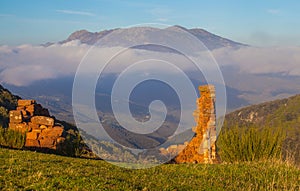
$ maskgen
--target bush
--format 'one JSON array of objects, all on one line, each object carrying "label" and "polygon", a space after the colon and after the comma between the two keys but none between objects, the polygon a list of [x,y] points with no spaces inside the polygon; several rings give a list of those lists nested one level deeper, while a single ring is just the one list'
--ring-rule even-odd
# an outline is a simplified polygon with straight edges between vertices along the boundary
[{"label": "bush", "polygon": [[6,128],[0,127],[0,147],[4,147],[15,148],[19,149],[23,148],[25,144],[26,136],[24,133],[19,133],[21,132],[11,130]]},{"label": "bush", "polygon": [[254,161],[258,161],[272,159],[282,159],[282,147],[286,136],[282,129],[276,128],[265,127],[261,128],[255,126],[247,127],[240,127],[236,126],[231,128],[224,128],[220,134],[218,138],[217,143],[218,153],[222,161],[233,163],[231,162]]}]

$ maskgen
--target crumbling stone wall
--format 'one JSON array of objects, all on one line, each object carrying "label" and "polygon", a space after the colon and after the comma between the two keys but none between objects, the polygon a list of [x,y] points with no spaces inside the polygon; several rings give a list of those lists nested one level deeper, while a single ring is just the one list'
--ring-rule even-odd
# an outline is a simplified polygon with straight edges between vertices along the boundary
[{"label": "crumbling stone wall", "polygon": [[55,123],[54,117],[51,117],[48,110],[44,108],[39,104],[37,104],[35,100],[18,100],[18,105],[16,110],[12,110],[9,115],[10,119],[9,128],[13,130],[19,131],[26,134],[26,138],[25,147],[44,148],[58,150],[60,145],[65,141],[65,137],[66,133],[62,125]]},{"label": "crumbling stone wall", "polygon": [[[217,162],[216,149],[216,125],[215,102],[215,90],[214,86],[210,85],[206,85],[204,86],[199,86],[200,96],[196,101],[197,107],[193,114],[195,119],[196,125],[193,129],[195,135],[189,143],[184,143],[184,145],[173,145],[164,150],[161,150],[162,154],[173,153],[182,150],[173,160],[177,163],[213,163]],[[184,148],[182,151],[183,146]]]}]

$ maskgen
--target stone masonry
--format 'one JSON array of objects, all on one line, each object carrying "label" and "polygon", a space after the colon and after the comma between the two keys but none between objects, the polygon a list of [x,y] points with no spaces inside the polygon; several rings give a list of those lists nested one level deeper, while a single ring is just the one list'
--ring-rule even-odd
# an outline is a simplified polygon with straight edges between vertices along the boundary
[{"label": "stone masonry", "polygon": [[18,105],[16,110],[10,111],[9,116],[10,119],[9,128],[13,130],[23,132],[21,133],[26,133],[26,138],[25,147],[44,148],[50,149],[57,150],[59,146],[65,139],[65,133],[64,128],[60,125],[55,123],[55,119],[52,117],[50,117],[49,111],[41,106],[40,104],[37,104],[35,100],[18,100]]},{"label": "stone masonry", "polygon": [[169,152],[173,153],[182,150],[175,158],[174,161],[177,163],[213,163],[217,162],[216,149],[216,125],[215,102],[215,90],[214,86],[210,85],[203,86],[199,86],[200,96],[196,101],[197,107],[193,114],[195,119],[196,125],[193,129],[195,134],[191,141],[188,144],[187,142],[183,145],[172,145],[166,149],[161,150],[163,155]]}]

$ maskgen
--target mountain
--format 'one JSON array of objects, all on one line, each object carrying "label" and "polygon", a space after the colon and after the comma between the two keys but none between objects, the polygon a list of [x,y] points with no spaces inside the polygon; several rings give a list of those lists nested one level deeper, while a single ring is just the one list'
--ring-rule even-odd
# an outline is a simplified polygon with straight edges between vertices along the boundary
[{"label": "mountain", "polygon": [[80,40],[82,44],[83,43],[87,44],[92,45],[98,41],[100,39],[106,35],[118,29],[114,29],[110,30],[106,30],[98,32],[90,32],[86,30],[81,30],[73,32],[66,40],[59,42],[62,44],[71,41],[76,40]]},{"label": "mountain", "polygon": [[[121,44],[126,45],[126,41],[137,42],[151,42],[151,39],[156,38],[158,33],[161,34],[166,31],[169,33],[173,31],[182,30],[192,34],[202,42],[203,42],[206,47],[211,50],[223,47],[227,47],[238,48],[247,45],[240,43],[218,36],[207,31],[203,29],[195,28],[191,29],[187,29],[181,26],[176,25],[166,29],[162,29],[149,27],[134,27],[126,29],[118,28],[119,29],[106,30],[98,32],[90,32],[86,30],[81,30],[73,32],[67,39],[60,42],[62,44],[75,40],[79,40],[82,44],[83,43],[91,45],[95,44],[99,40],[105,38],[106,35],[113,33],[122,34],[122,39],[118,40],[119,45]],[[156,51],[163,51],[157,47],[154,48],[152,47],[149,48],[150,44],[149,46],[139,46],[138,48],[154,50],[159,49]],[[107,45],[112,45],[111,42],[107,42],[106,41]],[[117,44],[112,44],[115,45]]]},{"label": "mountain", "polygon": [[238,125],[239,127],[256,125],[254,126],[265,127],[265,126],[282,128],[287,133],[287,137],[285,142],[284,149],[294,156],[295,161],[300,164],[300,95],[296,95],[291,97],[272,101],[246,107],[235,111],[226,115],[225,120],[225,124],[223,128],[229,128]]},{"label": "mountain", "polygon": [[[288,97],[300,93],[300,77],[296,76],[285,77],[287,76],[272,73],[260,74],[253,73],[241,70],[239,63],[231,65],[221,64],[220,68],[225,81],[227,93],[227,111],[232,111],[238,108],[267,101]],[[103,46],[127,45],[131,42],[150,42],[158,37],[164,40],[164,37],[173,36],[168,33],[179,31],[185,31],[193,35],[204,43],[213,53],[223,47],[239,50],[245,48],[249,48],[249,46],[221,37],[199,28],[188,29],[181,26],[174,26],[164,29],[145,27],[120,28],[95,32],[90,32],[86,30],[80,30],[73,33],[65,40],[57,43],[63,45],[75,40],[85,44],[92,45],[100,39]],[[62,119],[72,122],[72,110],[71,105],[72,87],[75,74],[60,74],[56,77],[52,79],[42,80],[37,80],[28,85],[19,87],[9,84],[5,84],[5,86],[22,97],[35,99],[51,108],[55,115]],[[99,107],[104,112],[109,111],[109,102],[111,87],[116,77],[112,73],[102,78],[103,82],[96,91],[97,100],[100,100]],[[145,102],[149,98],[148,94],[141,96],[152,84],[148,84],[147,87],[140,89],[137,93],[139,100],[132,100],[135,105],[140,105],[144,108],[148,106]],[[172,50],[158,46],[146,44],[134,47],[136,49],[144,49],[159,52],[175,52]],[[191,79],[196,88],[204,82],[203,77],[199,75],[199,72],[187,71],[187,74]],[[160,93],[162,97],[166,97],[165,88],[162,86],[155,90]],[[81,56],[79,59],[74,61],[69,65],[66,64],[66,68],[71,66],[74,71],[74,65],[80,63]],[[168,102],[174,105],[176,99],[167,99]],[[113,39],[107,38],[111,35],[119,38]],[[222,58],[217,62],[222,63]],[[53,71],[52,66],[48,70]],[[78,48],[74,45],[74,49]],[[51,50],[55,49],[55,45]],[[65,63],[58,63],[62,65]]]},{"label": "mountain", "polygon": [[[225,81],[227,93],[227,111],[232,111],[238,108],[267,101],[288,97],[300,93],[300,77],[295,76],[289,77],[278,75],[272,73],[268,74],[261,74],[249,73],[241,70],[238,65],[221,65],[220,68]],[[120,28],[95,32],[90,32],[86,30],[80,30],[73,33],[65,40],[58,43],[63,45],[75,40],[85,44],[92,45],[100,39],[104,46],[125,45],[129,42],[150,42],[162,34],[163,37],[167,37],[169,32],[185,31],[193,35],[204,43],[209,49],[214,50],[224,47],[238,50],[241,48],[250,46],[221,37],[199,28],[188,29],[178,25],[164,29],[145,27]],[[71,104],[72,88],[74,78],[73,74],[61,77],[59,76],[53,79],[35,81],[28,85],[19,87],[9,84],[5,84],[5,86],[22,97],[36,99],[51,109],[55,115],[62,119],[72,122],[73,120]],[[98,87],[96,91],[97,100],[99,100],[99,108],[104,112],[110,111],[109,106],[111,88],[116,78],[112,72],[111,74],[104,76],[101,83]],[[153,84],[148,84],[147,87],[142,88],[136,93],[138,100],[131,100],[134,105],[140,105],[139,110],[144,110],[148,107],[147,103],[150,96],[148,94],[144,95],[146,91]],[[199,76],[199,72],[187,71],[187,75],[191,78],[195,88],[204,82],[203,76]],[[148,44],[134,47],[136,49],[144,49],[153,51],[164,52],[175,51],[166,48]],[[168,94],[163,86],[156,88],[156,91],[161,94],[161,97],[166,97]],[[166,99],[172,106],[176,105],[176,99]],[[115,34],[119,39],[111,40],[108,36]]]}]

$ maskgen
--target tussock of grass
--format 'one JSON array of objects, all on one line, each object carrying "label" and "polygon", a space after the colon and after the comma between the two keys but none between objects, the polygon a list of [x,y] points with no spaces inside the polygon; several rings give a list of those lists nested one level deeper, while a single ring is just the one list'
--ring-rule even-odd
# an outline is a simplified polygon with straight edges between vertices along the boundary
[{"label": "tussock of grass", "polygon": [[280,160],[282,159],[282,153],[283,143],[286,137],[284,132],[282,129],[278,128],[265,127],[261,128],[255,126],[249,127],[241,127],[236,126],[229,128],[224,128],[220,134],[217,141],[218,152],[221,159],[225,162],[232,162],[257,161],[261,161],[273,159]]},{"label": "tussock of grass", "polygon": [[25,144],[26,136],[25,134],[13,130],[6,128],[2,128],[0,125],[0,147],[7,147],[20,149],[23,148],[24,144]]},{"label": "tussock of grass", "polygon": [[73,158],[25,151],[11,150],[1,148],[0,153],[0,189],[7,190],[242,190],[300,190],[300,170],[293,166],[280,162],[248,162],[232,164],[205,165],[201,164],[183,164],[177,165],[171,164],[158,166],[150,169],[134,170],[126,169],[114,166],[104,161]]}]

